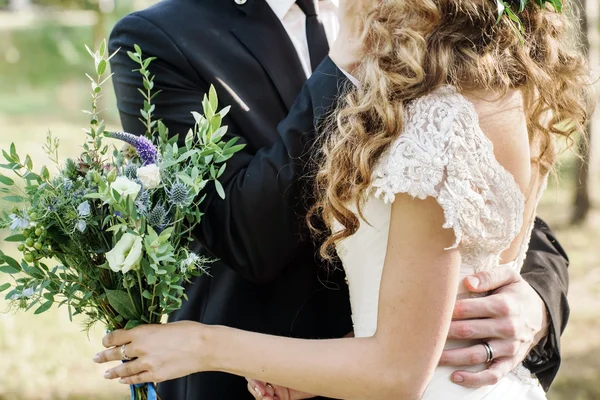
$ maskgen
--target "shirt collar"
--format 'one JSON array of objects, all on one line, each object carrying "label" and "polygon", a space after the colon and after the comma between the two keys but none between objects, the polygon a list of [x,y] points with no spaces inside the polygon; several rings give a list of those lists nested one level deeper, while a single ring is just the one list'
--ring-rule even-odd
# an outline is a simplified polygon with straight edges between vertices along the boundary
[{"label": "shirt collar", "polygon": [[[277,17],[282,20],[289,11],[294,4],[295,4],[296,0],[265,0],[272,9]],[[332,3],[337,8],[340,0],[320,0],[323,1],[328,1]]]}]

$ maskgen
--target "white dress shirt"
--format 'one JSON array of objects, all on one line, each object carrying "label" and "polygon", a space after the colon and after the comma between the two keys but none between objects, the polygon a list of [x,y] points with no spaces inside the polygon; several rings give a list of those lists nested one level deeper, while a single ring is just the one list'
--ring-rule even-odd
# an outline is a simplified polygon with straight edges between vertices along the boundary
[{"label": "white dress shirt", "polygon": [[[304,13],[297,4],[295,0],[265,0],[282,23],[295,47],[302,65],[307,77],[312,74],[311,62],[306,34],[306,17]],[[319,0],[316,5],[319,17],[324,26],[328,40],[330,44],[336,39],[339,29],[339,24],[337,12],[339,0]]]}]

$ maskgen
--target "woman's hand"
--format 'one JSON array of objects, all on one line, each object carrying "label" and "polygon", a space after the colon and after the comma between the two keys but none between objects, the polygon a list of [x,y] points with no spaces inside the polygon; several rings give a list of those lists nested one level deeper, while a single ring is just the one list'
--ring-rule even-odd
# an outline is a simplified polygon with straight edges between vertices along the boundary
[{"label": "woman's hand", "polygon": [[338,36],[336,40],[331,47],[330,52],[330,56],[337,66],[351,74],[359,61],[362,47],[361,35],[363,31],[364,14],[382,0],[341,0],[338,9],[338,15],[340,23],[340,28]]},{"label": "woman's hand", "polygon": [[111,379],[121,378],[119,382],[125,384],[135,384],[152,382],[156,383],[189,375],[202,369],[202,356],[189,356],[193,354],[198,355],[202,354],[199,350],[202,339],[203,325],[198,323],[187,321],[160,325],[143,325],[131,330],[118,330],[110,333],[103,338],[103,345],[109,349],[99,353],[93,358],[96,363],[104,363],[112,361],[122,361],[121,345],[125,345],[125,355],[132,360],[105,371],[105,379]]},{"label": "woman's hand", "polygon": [[301,400],[313,398],[316,396],[275,385],[273,385],[248,378],[245,379],[248,381],[248,390],[253,395],[256,400]]}]

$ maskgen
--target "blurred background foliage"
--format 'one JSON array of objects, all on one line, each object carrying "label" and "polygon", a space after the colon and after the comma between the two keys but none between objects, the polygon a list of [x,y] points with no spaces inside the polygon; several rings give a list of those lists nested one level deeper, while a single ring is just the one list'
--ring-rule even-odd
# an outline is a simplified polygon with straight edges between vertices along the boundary
[{"label": "blurred background foliage", "polygon": [[[132,11],[148,6],[157,0],[0,0],[0,148],[7,148],[12,141],[23,151],[27,151],[38,165],[48,162],[41,148],[48,128],[61,140],[62,159],[79,153],[80,131],[87,123],[86,116],[79,111],[88,106],[88,86],[85,74],[92,65],[83,45],[93,45],[109,35],[111,28],[119,18]],[[597,206],[600,199],[600,160],[597,142],[599,124],[596,118],[591,129],[592,141],[591,152],[581,145],[584,164],[570,151],[564,154],[556,178],[552,180],[539,209],[539,215],[550,223],[571,258],[571,277],[570,300],[572,316],[563,341],[564,362],[558,378],[549,395],[550,400],[600,400],[600,211]],[[0,400],[30,400],[75,399],[102,400],[127,398],[127,389],[101,378],[104,370],[91,363],[91,358],[100,348],[101,331],[93,331],[88,338],[81,332],[80,325],[69,323],[65,310],[56,310],[40,317],[29,314],[14,314],[0,299]],[[585,30],[595,77],[600,76],[600,42],[599,5],[596,0],[583,0],[581,22]],[[108,93],[104,99],[105,114],[109,127],[118,128],[119,124],[113,93]],[[15,256],[16,251],[9,245],[0,242],[0,250]],[[0,203],[0,210],[8,205]]]}]

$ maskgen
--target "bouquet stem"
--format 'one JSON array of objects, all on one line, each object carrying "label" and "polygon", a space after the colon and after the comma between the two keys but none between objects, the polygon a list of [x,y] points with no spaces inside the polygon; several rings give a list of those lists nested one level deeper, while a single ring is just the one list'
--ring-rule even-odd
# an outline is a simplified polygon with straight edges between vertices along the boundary
[{"label": "bouquet stem", "polygon": [[[131,400],[161,400],[161,399],[156,390],[156,385],[153,383],[148,385],[136,386],[132,388],[132,395],[133,395]],[[154,396],[149,396],[149,385],[151,385],[154,390]]]}]

